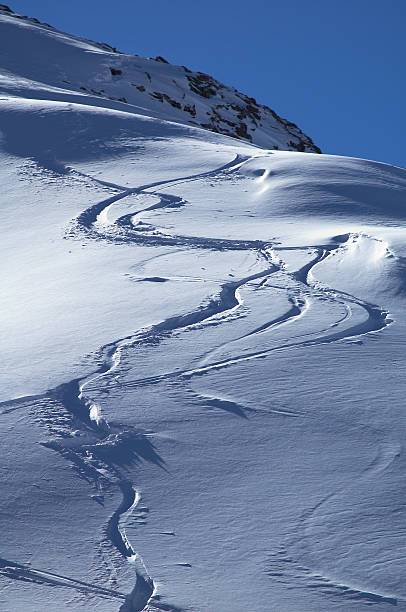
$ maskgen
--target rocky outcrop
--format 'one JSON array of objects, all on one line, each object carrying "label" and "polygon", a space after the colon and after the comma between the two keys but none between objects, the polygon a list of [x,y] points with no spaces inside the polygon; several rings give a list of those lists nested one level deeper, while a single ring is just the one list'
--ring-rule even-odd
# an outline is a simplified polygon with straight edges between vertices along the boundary
[{"label": "rocky outcrop", "polygon": [[[58,32],[46,24],[42,24],[36,19],[15,14],[7,5],[0,4],[0,14],[37,25],[46,36],[65,36],[67,41],[86,43],[87,58],[92,58],[87,72],[79,69],[77,64],[59,65],[57,57],[54,61],[57,79],[50,77],[50,84],[81,94],[80,103],[86,103],[86,96],[96,96],[115,103],[125,103],[127,112],[151,112],[151,116],[158,116],[169,120],[193,125],[255,144],[263,148],[321,153],[320,148],[292,122],[282,118],[274,110],[232,87],[227,86],[206,73],[193,71],[185,66],[173,66],[161,55],[149,59],[126,55],[106,43],[98,43]],[[93,61],[92,46],[95,52]]]}]

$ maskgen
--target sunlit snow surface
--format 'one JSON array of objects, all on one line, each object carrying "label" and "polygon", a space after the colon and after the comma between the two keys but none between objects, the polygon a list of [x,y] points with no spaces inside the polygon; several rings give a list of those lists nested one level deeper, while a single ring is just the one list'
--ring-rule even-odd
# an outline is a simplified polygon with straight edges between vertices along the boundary
[{"label": "sunlit snow surface", "polygon": [[1,242],[2,277],[0,330],[3,359],[1,397],[0,609],[5,612],[76,611],[313,612],[406,609],[405,558],[404,395],[406,170],[368,161],[305,153],[271,152],[191,127],[87,104],[16,97],[0,95],[1,163]]}]

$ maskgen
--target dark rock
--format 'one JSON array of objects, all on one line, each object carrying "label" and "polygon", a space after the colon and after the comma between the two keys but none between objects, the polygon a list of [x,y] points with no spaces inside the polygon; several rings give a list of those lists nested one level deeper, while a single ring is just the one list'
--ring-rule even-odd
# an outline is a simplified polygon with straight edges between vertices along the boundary
[{"label": "dark rock", "polygon": [[297,143],[296,143],[292,140],[288,142],[288,146],[289,146],[299,152],[305,152],[305,145],[302,140]]},{"label": "dark rock", "polygon": [[161,102],[165,101],[169,103],[172,106],[178,109],[182,109],[182,105],[178,102],[177,101],[172,99],[169,95],[163,93],[157,92],[152,92],[154,93],[150,94],[153,98],[157,99]]},{"label": "dark rock", "polygon": [[216,95],[218,90],[223,86],[213,78],[203,73],[196,73],[192,76],[187,75],[187,77],[191,91],[201,96],[206,98],[210,98]]},{"label": "dark rock", "polygon": [[258,107],[253,105],[254,104],[248,104],[246,108],[249,115],[259,121],[261,117],[260,116]]},{"label": "dark rock", "polygon": [[158,101],[163,102],[164,98],[163,94],[159,92],[154,92],[149,95],[154,98],[160,100]]},{"label": "dark rock", "polygon": [[225,132],[218,130],[220,129],[213,124],[211,123],[202,123],[199,125],[204,128],[214,132],[217,133],[225,133]]},{"label": "dark rock", "polygon": [[122,70],[117,68],[111,67],[110,68],[111,73],[113,76],[117,76],[122,75]]},{"label": "dark rock", "polygon": [[248,133],[247,129],[247,125],[243,122],[242,122],[237,126],[236,131],[236,133],[239,137],[252,141],[252,136]]},{"label": "dark rock", "polygon": [[183,108],[183,110],[191,114],[192,117],[196,117],[196,108],[194,104],[192,105],[185,105]]},{"label": "dark rock", "polygon": [[165,94],[163,94],[164,99],[172,106],[175,108],[180,109],[182,108],[182,105],[178,102],[170,97],[169,95]]},{"label": "dark rock", "polygon": [[169,63],[166,59],[161,56],[157,56],[155,57],[155,61],[156,61],[164,63],[169,64]]}]

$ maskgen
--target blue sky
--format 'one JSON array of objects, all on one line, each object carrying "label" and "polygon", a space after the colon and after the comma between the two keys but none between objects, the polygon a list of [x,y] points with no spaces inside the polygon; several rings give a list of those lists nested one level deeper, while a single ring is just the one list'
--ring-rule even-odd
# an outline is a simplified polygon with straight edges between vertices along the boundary
[{"label": "blue sky", "polygon": [[14,11],[39,18],[60,29],[110,44],[125,52],[151,57],[161,55],[172,62],[211,74],[226,84],[234,86],[272,108],[283,116],[296,123],[327,153],[356,156],[406,166],[405,109],[406,85],[405,72],[406,46],[404,30],[406,19],[406,0],[206,0],[202,3],[191,0],[156,0],[152,2],[127,0],[10,0],[10,6]]}]

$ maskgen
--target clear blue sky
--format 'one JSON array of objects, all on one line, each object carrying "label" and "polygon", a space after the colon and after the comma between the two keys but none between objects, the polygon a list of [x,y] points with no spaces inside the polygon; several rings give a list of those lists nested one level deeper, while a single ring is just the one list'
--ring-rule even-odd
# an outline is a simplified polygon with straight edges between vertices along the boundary
[{"label": "clear blue sky", "polygon": [[274,109],[283,116],[296,123],[327,153],[357,156],[406,166],[405,100],[406,96],[405,64],[406,60],[406,0],[217,0],[151,0],[10,0],[9,5],[14,11],[36,17],[68,32],[111,44],[124,52],[151,57],[162,55],[172,63],[181,64],[211,74],[226,84],[232,85]]}]

